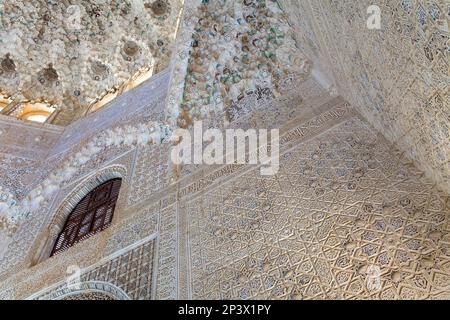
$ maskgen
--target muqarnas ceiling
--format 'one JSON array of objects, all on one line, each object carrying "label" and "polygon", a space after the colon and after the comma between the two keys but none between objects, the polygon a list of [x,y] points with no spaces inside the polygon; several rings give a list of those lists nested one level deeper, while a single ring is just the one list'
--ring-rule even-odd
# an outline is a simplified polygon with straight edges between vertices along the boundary
[{"label": "muqarnas ceiling", "polygon": [[16,102],[31,101],[43,102],[58,106],[59,114],[54,124],[67,124],[86,113],[89,107],[109,93],[126,89],[132,80],[141,73],[148,72],[155,73],[166,67],[169,61],[173,43],[182,6],[182,0],[48,0],[22,1],[6,0],[0,4],[0,93]]},{"label": "muqarnas ceiling", "polygon": [[224,113],[224,121],[229,121],[231,109],[242,103],[247,96],[266,94],[273,97],[283,94],[289,85],[300,81],[310,74],[311,63],[298,49],[293,32],[283,12],[276,1],[256,0],[234,1],[221,0],[213,1],[201,1],[197,0],[185,4],[186,12],[178,40],[181,39],[189,45],[184,46],[177,43],[178,55],[174,55],[174,72],[166,111],[168,119],[180,127],[189,127],[195,120],[211,118],[213,113]]}]

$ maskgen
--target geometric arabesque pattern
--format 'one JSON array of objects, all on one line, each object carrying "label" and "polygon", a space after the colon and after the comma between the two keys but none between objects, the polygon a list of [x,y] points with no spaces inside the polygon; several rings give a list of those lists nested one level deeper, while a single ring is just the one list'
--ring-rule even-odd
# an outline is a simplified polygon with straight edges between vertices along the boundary
[{"label": "geometric arabesque pattern", "polygon": [[[310,58],[314,57],[333,79],[339,93],[350,103],[376,128],[408,155],[428,177],[446,191],[450,192],[450,8],[449,0],[388,0],[382,1],[360,0],[335,0],[327,1],[305,0],[279,0],[293,25],[301,50]],[[376,4],[380,13],[380,29],[368,28],[367,23],[370,15],[367,8]]]},{"label": "geometric arabesque pattern", "polygon": [[[354,117],[311,141],[302,144],[282,155],[280,172],[276,176],[261,177],[258,170],[254,170],[206,194],[201,195],[187,204],[189,260],[188,264],[191,271],[190,298],[199,299],[390,299],[450,298],[450,250],[449,199],[434,188],[382,138],[358,118]],[[378,283],[372,282],[374,272]]]},{"label": "geometric arabesque pattern", "polygon": [[91,292],[87,293],[84,293],[72,295],[66,297],[61,300],[115,300],[115,299],[106,294],[98,292]]}]

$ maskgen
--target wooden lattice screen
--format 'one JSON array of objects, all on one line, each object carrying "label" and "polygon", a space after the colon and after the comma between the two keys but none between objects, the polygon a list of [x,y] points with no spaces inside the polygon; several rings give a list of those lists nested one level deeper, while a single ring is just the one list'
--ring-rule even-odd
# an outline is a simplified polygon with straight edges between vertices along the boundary
[{"label": "wooden lattice screen", "polygon": [[109,226],[112,220],[113,214],[121,185],[121,179],[117,178],[108,181],[96,187],[80,201],[70,214],[62,230],[57,239],[51,254],[52,256],[97,233],[103,230]]}]

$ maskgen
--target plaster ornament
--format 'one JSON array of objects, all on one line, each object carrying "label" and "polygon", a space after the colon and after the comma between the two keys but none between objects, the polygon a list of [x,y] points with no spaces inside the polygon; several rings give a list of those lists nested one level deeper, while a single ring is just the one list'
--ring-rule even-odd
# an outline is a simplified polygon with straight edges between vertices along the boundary
[{"label": "plaster ornament", "polygon": [[15,91],[20,85],[21,79],[19,74],[16,69],[16,65],[14,61],[8,52],[1,61],[0,64],[0,89],[9,95],[14,95]]},{"label": "plaster ornament", "polygon": [[57,86],[57,82],[59,77],[57,72],[54,68],[52,63],[50,63],[47,67],[42,70],[38,77],[39,82],[44,85],[51,86],[54,82]]},{"label": "plaster ornament", "polygon": [[[12,241],[12,238],[8,236],[8,235],[1,231],[1,228],[0,231],[0,260],[2,259],[8,250],[9,245]],[[1,221],[1,216],[0,219]]]},{"label": "plaster ornament", "polygon": [[144,5],[146,9],[150,9],[151,12],[154,16],[161,17],[169,13],[170,11],[170,5],[168,1],[160,0],[156,0],[151,3],[145,3],[145,5]]},{"label": "plaster ornament", "polygon": [[45,199],[42,195],[38,195],[38,196],[32,199],[30,203],[30,209],[34,211],[38,210],[40,207],[42,203]]},{"label": "plaster ornament", "polygon": [[62,173],[62,175],[63,179],[67,181],[68,180],[75,174],[76,170],[75,168],[69,166],[67,167],[66,167]]},{"label": "plaster ornament", "polygon": [[16,72],[16,66],[14,62],[11,58],[9,53],[7,53],[3,59],[2,59],[0,64],[1,68],[0,70],[1,72],[1,76],[5,77],[9,77],[14,76],[14,75]]},{"label": "plaster ornament", "polygon": [[146,146],[149,144],[159,144],[163,142],[168,142],[171,135],[172,130],[164,124],[156,122],[142,123],[133,126],[129,125],[112,129],[108,129],[101,133],[90,141],[78,152],[74,156],[70,157],[60,169],[56,169],[51,175],[29,193],[25,199],[18,203],[10,193],[0,188],[0,208],[5,221],[4,225],[0,226],[0,230],[3,229],[8,230],[12,234],[22,222],[49,201],[62,184],[70,180],[82,166],[99,155],[107,148],[113,145],[118,146],[122,145],[133,146]]},{"label": "plaster ornament", "polygon": [[[185,81],[181,101],[168,104],[169,122],[176,122],[181,126],[187,126],[193,119],[206,117],[210,112],[219,111],[230,106],[244,96],[248,84],[252,90],[258,87],[271,89],[274,96],[278,96],[283,86],[280,82],[282,78],[281,74],[296,72],[305,77],[309,72],[306,60],[299,54],[292,36],[289,32],[290,28],[276,4],[270,1],[263,1],[257,5],[253,3],[229,2],[204,2],[200,4],[196,13],[197,23],[192,36],[190,56],[187,60],[186,77],[179,82]],[[176,103],[183,113],[176,112]],[[283,58],[287,58],[288,64],[282,63]],[[179,118],[175,121],[175,115]],[[282,70],[278,72],[281,66]],[[216,94],[220,95],[219,99]]]},{"label": "plaster ornament", "polygon": [[44,196],[48,198],[52,196],[58,189],[58,186],[53,184],[47,185],[43,192]]},{"label": "plaster ornament", "polygon": [[[106,91],[111,90],[117,85],[125,85],[145,66],[157,65],[154,72],[158,72],[167,66],[171,52],[171,46],[177,26],[176,21],[181,11],[182,1],[174,0],[169,3],[165,1],[147,1],[151,8],[146,9],[141,1],[128,0],[98,1],[59,1],[51,2],[40,0],[25,3],[17,7],[12,0],[5,0],[3,4],[2,27],[0,31],[0,60],[9,52],[11,61],[4,61],[8,72],[0,71],[0,90],[11,95],[21,92],[26,99],[64,102],[58,123],[63,124],[71,122],[80,109],[88,108],[93,101],[102,97]],[[93,57],[98,58],[109,67],[110,73],[103,70],[94,70],[92,77],[86,76],[91,70],[90,66],[85,67],[87,60]],[[135,47],[128,45],[120,58],[114,57],[122,48],[123,44],[115,39],[130,36],[143,53],[132,53]],[[45,68],[51,62],[58,75],[57,81],[47,82],[49,73],[36,80],[36,75]],[[48,89],[58,82],[58,90]],[[67,100],[66,94],[77,98]],[[4,82],[6,73],[9,80]]]},{"label": "plaster ornament", "polygon": [[[218,106],[220,110],[224,106],[223,102],[228,105],[242,95],[246,83],[250,83],[250,88],[256,88],[261,85],[271,85],[270,65],[274,58],[274,53],[270,51],[260,51],[263,47],[261,39],[256,37],[253,42],[254,46],[247,52],[261,55],[256,57],[256,63],[248,56],[239,57],[239,45],[236,43],[231,50],[224,50],[229,46],[223,41],[232,41],[237,35],[232,33],[233,37],[228,36],[215,38],[220,41],[214,47],[215,52],[211,52],[200,42],[210,40],[212,36],[218,36],[217,31],[230,32],[237,16],[228,8],[224,19],[218,19],[209,34],[204,32],[199,35],[199,43],[194,43],[197,52],[192,55],[191,74],[192,86],[186,86],[186,97],[185,112],[189,112],[196,117],[205,117]],[[84,149],[74,157],[70,158],[68,163],[61,169],[56,171],[42,186],[35,188],[21,204],[20,210],[10,210],[8,216],[12,222],[18,223],[31,212],[37,210],[57,190],[58,186],[72,178],[78,168],[109,146],[132,145],[136,144],[143,145],[150,143],[158,144],[170,135],[170,128],[160,124],[152,124],[146,130],[141,126],[137,128],[127,126],[123,128],[108,129],[98,140],[92,142]],[[143,46],[131,39],[125,39],[121,48],[121,53],[128,61],[141,59]],[[60,77],[54,66],[50,64],[40,71],[38,79],[42,86],[52,87],[59,84]],[[107,66],[98,60],[91,65],[91,72],[101,79],[107,78],[109,72]],[[246,38],[252,37],[251,28],[256,22],[250,15],[246,15],[249,26],[244,30],[250,34],[238,41],[246,44],[251,42]],[[216,19],[205,9],[206,14],[202,26],[210,26],[208,19]],[[242,63],[236,69],[229,68],[234,63]],[[218,63],[210,63],[211,56],[216,58]],[[240,20],[236,23],[241,26],[245,24],[244,20]],[[114,66],[116,74],[122,73]],[[187,117],[186,126],[191,122]],[[259,27],[263,27],[265,23],[261,22]],[[266,36],[269,32],[261,33]],[[268,48],[274,47],[269,43]],[[223,26],[218,25],[225,22]]]},{"label": "plaster ornament", "polygon": [[129,40],[127,41],[126,41],[123,47],[123,52],[126,56],[125,60],[126,59],[131,59],[141,53],[141,50],[136,42]]},{"label": "plaster ornament", "polygon": [[0,202],[0,219],[3,218],[7,217],[7,211],[9,210],[9,206],[4,202]]},{"label": "plaster ornament", "polygon": [[339,93],[337,89],[334,85],[333,85],[329,87],[328,90],[329,94],[334,97],[336,97],[340,94]]},{"label": "plaster ornament", "polygon": [[111,72],[110,67],[100,61],[96,60],[98,61],[93,61],[91,65],[91,69],[92,75],[95,81],[99,81],[104,80],[108,78]]}]

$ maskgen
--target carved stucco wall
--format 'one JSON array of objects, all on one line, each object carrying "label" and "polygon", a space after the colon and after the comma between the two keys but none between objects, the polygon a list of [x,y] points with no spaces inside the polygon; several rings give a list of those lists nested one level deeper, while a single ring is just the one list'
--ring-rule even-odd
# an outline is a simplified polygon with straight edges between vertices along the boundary
[{"label": "carved stucco wall", "polygon": [[[450,3],[445,0],[413,0],[357,1],[349,0],[327,1],[303,0],[280,0],[296,30],[299,44],[304,53],[318,61],[324,73],[334,79],[334,84],[340,93],[359,110],[365,118],[403,151],[440,187],[450,191],[450,136],[449,132],[450,120],[450,43],[449,37]],[[368,30],[366,22],[369,16],[366,9],[371,5],[378,5],[381,10],[381,30]]]},{"label": "carved stucco wall", "polygon": [[164,70],[161,74],[156,75],[140,86],[117,97],[114,101],[103,108],[66,127],[64,133],[55,146],[51,151],[51,156],[55,157],[63,153],[67,153],[71,148],[78,146],[85,141],[91,138],[100,131],[112,126],[129,123],[140,118],[140,121],[158,120],[162,117],[163,103],[166,94],[168,82],[168,70]]},{"label": "carved stucco wall", "polygon": [[10,191],[14,191],[19,198],[26,194],[36,180],[37,172],[36,168],[41,167],[45,159],[57,141],[63,129],[59,127],[50,125],[35,125],[31,123],[25,125],[23,122],[0,115],[0,175],[2,178],[0,181],[0,186]]},{"label": "carved stucco wall", "polygon": [[[274,177],[261,177],[258,170],[248,171],[210,191],[180,202],[180,232],[187,244],[180,246],[181,262],[180,276],[187,275],[179,284],[181,297],[197,299],[396,299],[450,298],[449,275],[449,197],[439,192],[381,136],[356,115],[343,111],[334,113],[333,120],[318,125],[319,134],[310,139],[301,138],[282,149],[281,171]],[[378,270],[380,287],[370,290],[368,283],[372,270]],[[317,120],[299,126],[306,133],[313,128]],[[295,135],[287,134],[285,141],[295,139]]]},{"label": "carved stucco wall", "polygon": [[[184,176],[175,183],[168,179],[165,185],[138,193],[127,187],[120,195],[126,205],[118,211],[111,227],[60,254],[37,265],[3,278],[0,284],[1,297],[5,299],[34,297],[55,298],[64,292],[64,281],[68,265],[76,264],[83,269],[83,279],[87,281],[104,281],[120,288],[133,299],[217,298],[264,298],[287,299],[332,298],[449,298],[450,247],[449,200],[447,195],[437,190],[407,158],[368,124],[342,98],[331,98],[318,88],[319,95],[312,98],[307,96],[278,99],[268,104],[260,116],[267,121],[285,113],[281,130],[281,168],[277,176],[261,177],[257,167],[237,165],[209,166],[187,169]],[[164,161],[147,172],[136,168],[152,161],[146,154],[135,149],[131,179],[151,180],[158,170],[167,171]],[[381,290],[367,290],[368,269],[375,267],[380,269]],[[133,255],[139,257],[140,248],[146,248],[146,259],[134,261]],[[294,105],[296,110],[293,114],[282,110],[292,110]]]},{"label": "carved stucco wall", "polygon": [[[88,162],[58,194],[48,208],[42,208],[42,219],[34,219],[18,232],[15,244],[0,263],[0,299],[22,299],[38,293],[41,298],[57,296],[64,284],[67,267],[74,264],[83,268],[86,281],[107,281],[121,288],[131,297],[138,299],[213,298],[270,298],[291,299],[314,298],[449,298],[450,249],[449,195],[440,191],[399,151],[364,120],[341,98],[332,98],[310,77],[288,92],[275,99],[258,94],[231,108],[231,127],[281,127],[281,166],[279,174],[273,177],[260,177],[258,168],[240,165],[208,166],[182,166],[179,179],[175,180],[168,159],[169,147],[112,147],[99,157]],[[100,169],[115,165],[125,166],[127,176],[120,195],[121,206],[117,210],[111,227],[52,258],[30,267],[53,216],[68,195]],[[129,123],[162,119],[168,76],[163,73],[141,91],[118,98],[112,105],[67,128],[48,160],[48,168],[54,168],[83,147],[99,130]],[[332,76],[342,94],[347,95],[344,75],[322,60],[339,59],[320,44],[315,48],[322,72]],[[366,281],[371,267],[380,268],[381,290],[368,291]],[[148,258],[132,264],[134,249],[147,247]],[[207,120],[207,126],[223,126],[222,117]],[[371,119],[363,107],[351,100],[364,117]],[[124,112],[122,103],[130,104],[135,112]],[[324,35],[309,33],[312,42]],[[113,262],[122,263],[123,271],[117,269]],[[141,280],[148,290],[138,290]],[[111,269],[119,272],[111,277]],[[134,281],[120,281],[125,277]]]}]

